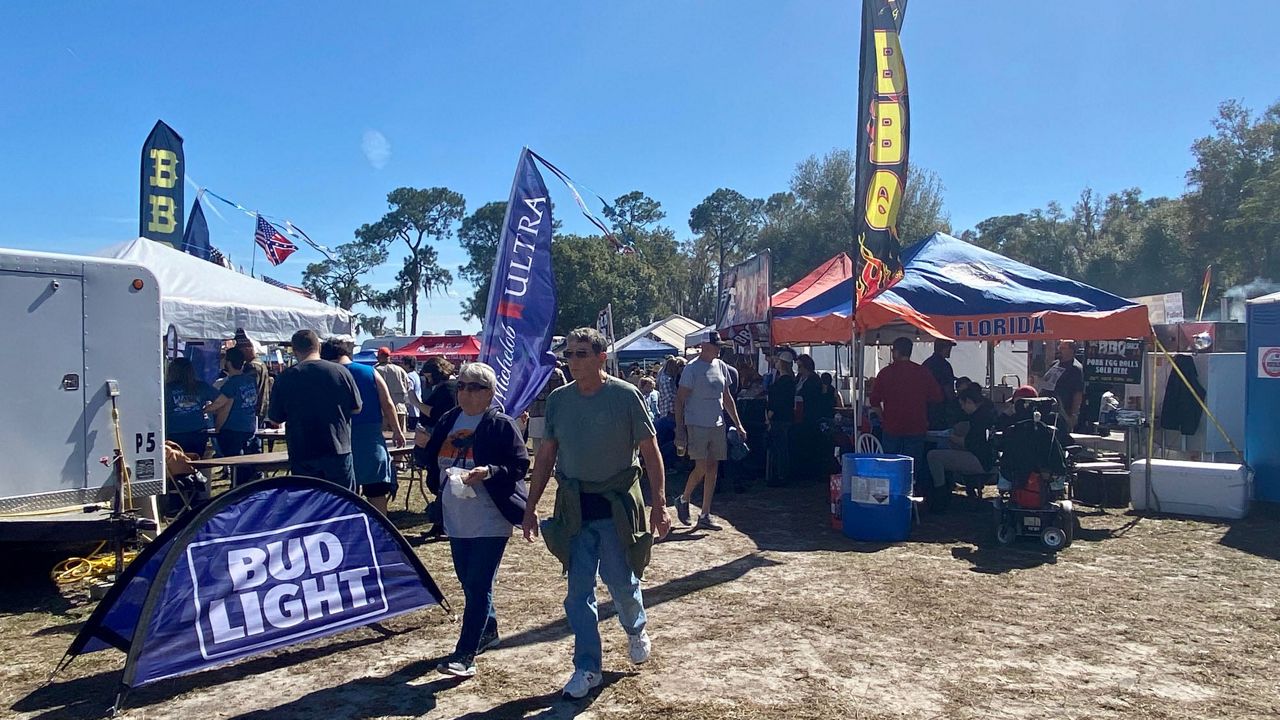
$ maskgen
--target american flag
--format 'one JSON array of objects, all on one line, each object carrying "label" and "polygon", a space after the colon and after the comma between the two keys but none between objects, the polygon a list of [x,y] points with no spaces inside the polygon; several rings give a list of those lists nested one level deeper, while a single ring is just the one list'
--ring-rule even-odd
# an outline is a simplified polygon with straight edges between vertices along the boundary
[{"label": "american flag", "polygon": [[315,296],[305,288],[291,285],[263,275],[262,280],[269,284],[295,293],[313,300]]},{"label": "american flag", "polygon": [[296,246],[260,215],[257,218],[257,224],[254,238],[256,243],[263,249],[268,260],[273,266],[281,264],[290,255],[297,250]]}]

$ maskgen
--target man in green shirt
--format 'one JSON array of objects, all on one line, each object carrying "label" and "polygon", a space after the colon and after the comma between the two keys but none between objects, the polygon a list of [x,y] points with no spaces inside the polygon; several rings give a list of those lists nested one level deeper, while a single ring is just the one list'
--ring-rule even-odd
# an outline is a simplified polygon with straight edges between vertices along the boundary
[{"label": "man in green shirt", "polygon": [[[660,539],[671,528],[665,507],[665,473],[652,425],[636,387],[604,372],[606,339],[594,328],[580,328],[570,332],[564,354],[575,382],[556,390],[547,398],[545,436],[536,456],[523,527],[525,539],[531,541],[542,532],[550,550],[560,559],[567,573],[566,615],[575,637],[574,672],[563,691],[569,698],[580,699],[601,683],[602,655],[595,591],[597,572],[610,590],[620,623],[629,636],[630,658],[635,665],[647,661],[651,649],[639,579],[647,563],[655,534]],[[539,527],[536,508],[555,466],[557,481],[554,515]],[[647,518],[640,490],[637,450],[643,458],[651,489],[651,504]]]}]

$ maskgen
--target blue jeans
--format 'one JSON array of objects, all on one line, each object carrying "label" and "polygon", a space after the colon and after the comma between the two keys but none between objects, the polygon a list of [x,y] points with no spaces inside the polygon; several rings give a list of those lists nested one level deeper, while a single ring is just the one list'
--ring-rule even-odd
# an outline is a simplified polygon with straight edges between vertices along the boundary
[{"label": "blue jeans", "polygon": [[575,638],[574,669],[599,673],[602,669],[602,649],[598,625],[599,621],[595,591],[597,572],[610,591],[620,624],[628,635],[637,636],[646,628],[646,618],[639,580],[630,569],[612,518],[585,522],[579,533],[572,541],[567,594],[564,605],[568,621]]},{"label": "blue jeans", "polygon": [[464,598],[464,608],[460,636],[455,648],[454,658],[474,657],[484,634],[497,634],[497,618],[493,603],[493,588],[497,572],[508,541],[507,537],[479,537],[475,538],[450,538],[450,546],[455,573],[462,587]]},{"label": "blue jeans", "polygon": [[339,455],[333,455],[322,457],[295,461],[291,459],[291,473],[295,475],[312,477],[332,482],[354,492],[356,487],[352,458],[350,453]]},{"label": "blue jeans", "polygon": [[924,470],[927,466],[925,455],[925,435],[899,436],[884,433],[882,437],[882,446],[885,453],[890,454],[906,455],[913,458],[913,476],[917,479],[924,475]]},{"label": "blue jeans", "polygon": [[[218,446],[223,457],[232,457],[250,454],[258,454],[261,450],[261,444],[254,432],[234,431],[225,429],[218,432]],[[237,487],[254,479],[256,471],[256,466],[238,466],[232,470],[232,487]]]}]

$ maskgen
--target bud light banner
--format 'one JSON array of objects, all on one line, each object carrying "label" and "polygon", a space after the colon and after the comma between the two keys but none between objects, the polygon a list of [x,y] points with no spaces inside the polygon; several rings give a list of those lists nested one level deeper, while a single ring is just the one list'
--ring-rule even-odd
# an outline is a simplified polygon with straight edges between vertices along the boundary
[{"label": "bud light banner", "polygon": [[183,250],[184,218],[184,170],[183,139],[162,120],[157,122],[142,148],[141,171],[140,236],[166,244],[176,249]]},{"label": "bud light banner", "polygon": [[248,484],[222,495],[204,509],[169,527],[135,559],[90,617],[63,659],[62,667],[77,655],[112,646],[127,653],[122,685],[131,688],[366,625],[436,604],[449,608],[432,578],[395,527],[362,499],[338,485],[305,477],[279,477]]},{"label": "bud light banner", "polygon": [[483,331],[480,359],[494,368],[497,378],[495,400],[507,415],[518,416],[533,402],[556,364],[550,348],[557,308],[554,277],[551,264],[552,215],[547,189],[530,151],[525,147],[521,153],[504,220],[502,234],[494,268]]}]

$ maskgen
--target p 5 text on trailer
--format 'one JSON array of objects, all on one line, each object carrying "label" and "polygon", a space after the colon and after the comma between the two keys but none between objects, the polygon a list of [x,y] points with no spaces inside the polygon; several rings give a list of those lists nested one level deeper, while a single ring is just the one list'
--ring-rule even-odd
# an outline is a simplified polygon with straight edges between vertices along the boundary
[{"label": "p 5 text on trailer", "polygon": [[[122,449],[131,472],[134,499],[164,493],[163,362],[160,289],[154,276],[145,268],[119,260],[0,249],[0,317],[7,334],[0,346],[0,376],[6,388],[0,407],[0,445],[6,461],[0,465],[0,540],[29,539],[14,536],[14,531],[43,519],[54,521],[57,510],[68,510],[91,522],[95,514],[82,510],[88,505],[110,502],[114,491],[112,460],[116,447],[109,382],[119,389],[115,399],[119,412]],[[65,533],[45,536],[73,540]]]}]

